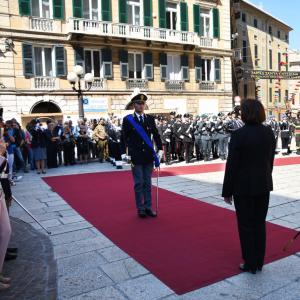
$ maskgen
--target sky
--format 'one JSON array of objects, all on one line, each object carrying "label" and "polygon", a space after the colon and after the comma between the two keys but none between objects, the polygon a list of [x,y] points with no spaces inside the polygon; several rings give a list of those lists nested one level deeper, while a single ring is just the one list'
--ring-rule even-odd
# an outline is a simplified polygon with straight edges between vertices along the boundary
[{"label": "sky", "polygon": [[300,1],[298,0],[248,0],[256,5],[262,7],[266,11],[289,25],[294,30],[290,34],[290,49],[296,49],[300,50]]}]

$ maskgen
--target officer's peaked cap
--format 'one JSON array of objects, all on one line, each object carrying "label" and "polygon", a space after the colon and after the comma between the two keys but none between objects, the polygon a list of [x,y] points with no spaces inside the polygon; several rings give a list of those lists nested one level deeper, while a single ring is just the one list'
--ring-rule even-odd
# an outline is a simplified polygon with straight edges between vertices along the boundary
[{"label": "officer's peaked cap", "polygon": [[146,94],[141,92],[140,89],[136,88],[133,92],[133,94],[131,96],[131,102],[147,101],[148,98]]}]

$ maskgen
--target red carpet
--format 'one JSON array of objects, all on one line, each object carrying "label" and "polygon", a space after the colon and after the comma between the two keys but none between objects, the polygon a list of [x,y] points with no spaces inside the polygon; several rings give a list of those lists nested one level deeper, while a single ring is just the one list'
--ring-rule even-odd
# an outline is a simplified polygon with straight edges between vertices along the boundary
[{"label": "red carpet", "polygon": [[[162,189],[160,191],[160,209],[158,218],[141,220],[136,216],[132,183],[132,179],[128,172],[101,173],[43,178],[46,182],[70,204],[73,208],[117,245],[178,294],[182,294],[219,281],[239,273],[237,267],[240,261],[240,249],[234,212],[179,195]],[[300,251],[300,239],[296,242],[288,253],[282,251],[283,246],[295,231],[276,225],[268,224],[267,263]]]},{"label": "red carpet", "polygon": [[[161,170],[160,176],[164,177],[165,176],[175,176],[189,174],[205,173],[212,172],[224,171],[225,169],[225,163],[208,163],[210,164],[194,165],[182,166],[163,168]],[[289,165],[300,164],[300,156],[296,157],[275,158],[274,166],[284,166]]]}]

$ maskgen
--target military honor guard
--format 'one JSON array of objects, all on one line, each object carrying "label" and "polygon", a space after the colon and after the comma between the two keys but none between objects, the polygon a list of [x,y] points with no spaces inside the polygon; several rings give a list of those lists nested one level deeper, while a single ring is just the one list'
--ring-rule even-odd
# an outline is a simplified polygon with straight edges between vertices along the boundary
[{"label": "military honor guard", "polygon": [[163,151],[163,161],[167,164],[165,165],[169,165],[171,160],[171,143],[172,129],[171,125],[166,119],[162,119],[161,123],[159,126],[158,130],[162,141]]},{"label": "military honor guard", "polygon": [[190,163],[192,156],[193,137],[193,133],[192,128],[193,126],[191,122],[190,123],[190,118],[189,114],[184,114],[184,118],[181,127],[181,135],[183,143],[184,153],[186,163]]},{"label": "military honor guard", "polygon": [[[134,183],[135,199],[137,211],[140,218],[144,218],[148,216],[155,217],[158,215],[152,209],[151,180],[154,165],[158,168],[163,154],[161,138],[160,137],[156,126],[154,117],[150,115],[145,114],[145,104],[147,100],[147,95],[137,90],[135,90],[131,98],[131,101],[134,108],[133,114],[128,115],[123,119],[122,130],[122,160],[130,159],[132,167],[132,172]],[[156,153],[152,141],[153,137],[158,152]],[[128,149],[128,156],[126,153],[126,149]]]},{"label": "military honor guard", "polygon": [[283,155],[288,155],[291,153],[290,146],[292,135],[292,129],[286,115],[285,114],[282,118],[282,119],[279,124],[280,130],[281,139],[282,147],[281,146]]}]

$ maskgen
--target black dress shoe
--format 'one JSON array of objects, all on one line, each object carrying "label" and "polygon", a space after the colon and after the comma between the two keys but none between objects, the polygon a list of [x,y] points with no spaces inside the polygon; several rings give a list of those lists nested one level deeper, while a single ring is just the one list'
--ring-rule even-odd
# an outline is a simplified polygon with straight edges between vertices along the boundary
[{"label": "black dress shoe", "polygon": [[13,260],[17,258],[17,254],[16,253],[12,253],[6,252],[5,259],[5,261]]},{"label": "black dress shoe", "polygon": [[146,218],[146,214],[145,210],[138,210],[138,216],[141,218]]},{"label": "black dress shoe", "polygon": [[145,212],[147,216],[153,217],[157,217],[157,216],[156,212],[152,211],[152,209],[148,208],[149,209],[145,209]]},{"label": "black dress shoe", "polygon": [[256,268],[254,268],[254,269],[247,266],[247,265],[243,263],[239,265],[239,269],[243,271],[244,272],[249,272],[253,274],[256,274]]}]

